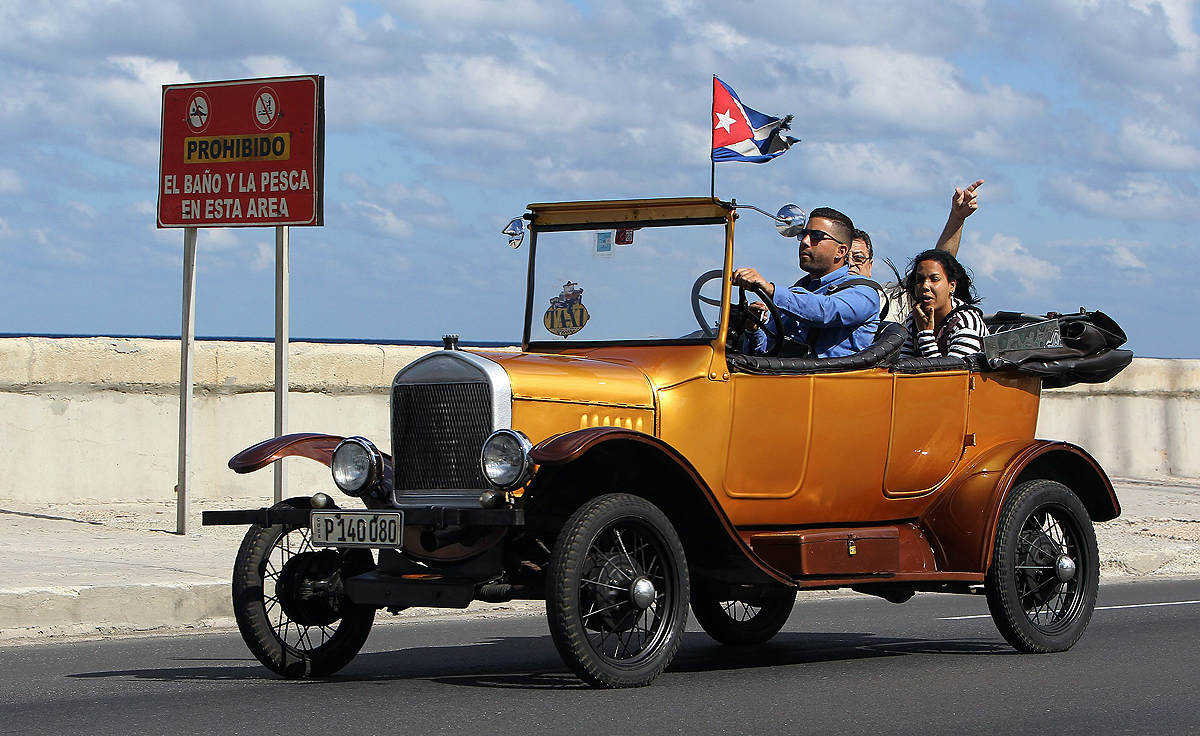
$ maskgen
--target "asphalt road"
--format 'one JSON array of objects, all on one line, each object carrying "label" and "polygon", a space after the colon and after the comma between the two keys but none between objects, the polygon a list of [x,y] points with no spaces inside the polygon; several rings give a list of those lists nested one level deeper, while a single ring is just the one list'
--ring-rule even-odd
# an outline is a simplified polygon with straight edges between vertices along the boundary
[{"label": "asphalt road", "polygon": [[570,676],[559,659],[541,617],[429,621],[376,627],[363,653],[334,680],[291,682],[275,678],[248,654],[237,633],[22,645],[0,649],[0,732],[24,734],[433,734],[440,733],[737,734],[859,733],[980,734],[1200,733],[1200,580],[1129,583],[1102,586],[1098,610],[1082,640],[1069,653],[1036,656],[1016,654],[997,634],[981,597],[922,595],[901,606],[858,595],[798,603],[784,632],[768,644],[738,650],[717,645],[699,630],[689,631],[674,665],[648,689],[611,691],[591,690]]}]

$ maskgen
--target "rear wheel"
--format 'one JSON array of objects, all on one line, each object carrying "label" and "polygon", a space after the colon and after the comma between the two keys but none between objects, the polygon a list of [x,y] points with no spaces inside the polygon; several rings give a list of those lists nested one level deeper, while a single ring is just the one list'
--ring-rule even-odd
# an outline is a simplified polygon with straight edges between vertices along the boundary
[{"label": "rear wheel", "polygon": [[777,594],[751,601],[722,600],[723,596],[697,585],[692,594],[691,608],[697,622],[714,640],[727,645],[749,645],[763,643],[774,637],[786,623],[793,608],[797,593],[794,589],[781,589]]},{"label": "rear wheel", "polygon": [[[314,589],[340,583],[340,579],[371,570],[373,563],[369,550],[315,549],[309,539],[309,527],[252,525],[244,538],[236,558],[233,580],[233,607],[238,627],[249,649],[261,663],[279,675],[290,678],[319,677],[333,674],[351,661],[365,643],[375,616],[375,608],[355,605],[342,595],[314,595]],[[296,498],[277,503],[277,507],[310,508],[308,498]]]},{"label": "rear wheel", "polygon": [[686,623],[688,594],[688,574],[683,549],[675,530],[663,513],[646,499],[626,494],[610,494],[588,501],[568,521],[555,544],[549,568],[547,611],[551,635],[564,661],[582,679],[596,687],[627,687],[648,685],[669,665],[679,646]]},{"label": "rear wheel", "polygon": [[1034,480],[1023,483],[1012,491],[1003,506],[998,524],[992,564],[987,574],[985,587],[990,611],[999,631],[1012,646],[1023,652],[1038,653],[1066,651],[1081,637],[1092,617],[1098,590],[1099,557],[1094,530],[1086,509],[1076,495],[1064,485],[1050,480]]}]

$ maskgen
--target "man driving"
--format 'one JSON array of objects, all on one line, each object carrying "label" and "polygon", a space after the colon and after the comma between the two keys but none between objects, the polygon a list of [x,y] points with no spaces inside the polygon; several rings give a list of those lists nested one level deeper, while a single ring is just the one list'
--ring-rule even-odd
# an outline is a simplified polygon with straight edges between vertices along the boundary
[{"label": "man driving", "polygon": [[[767,330],[785,339],[784,354],[807,351],[808,356],[821,358],[844,356],[863,350],[873,342],[878,325],[880,302],[877,290],[864,283],[846,283],[859,279],[847,269],[847,258],[855,230],[850,218],[836,209],[822,207],[812,211],[805,230],[799,235],[799,266],[808,274],[788,289],[777,289],[753,268],[737,268],[732,275],[732,285],[750,289],[759,288],[776,303],[783,321],[782,330],[770,319],[766,320]],[[751,305],[759,319],[749,319],[746,341],[747,353],[766,354],[771,340],[758,326],[765,318],[766,307],[758,302]],[[795,351],[786,343],[795,343]]]}]

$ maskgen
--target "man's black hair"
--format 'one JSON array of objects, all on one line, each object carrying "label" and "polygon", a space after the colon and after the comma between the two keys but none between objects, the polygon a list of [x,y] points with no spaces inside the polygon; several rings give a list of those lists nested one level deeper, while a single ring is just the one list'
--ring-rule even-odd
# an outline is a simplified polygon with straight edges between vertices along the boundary
[{"label": "man's black hair", "polygon": [[905,289],[914,302],[918,301],[915,293],[916,279],[916,270],[920,263],[927,261],[935,261],[941,264],[948,280],[956,282],[953,296],[967,304],[975,304],[981,301],[973,286],[970,273],[956,258],[947,251],[933,249],[922,252],[913,259],[904,280]]},{"label": "man's black hair", "polygon": [[859,229],[854,230],[853,240],[862,240],[867,246],[869,260],[873,260],[874,251],[873,250],[873,245],[870,236],[866,231]]},{"label": "man's black hair", "polygon": [[[809,215],[809,220],[816,218],[820,218],[832,221],[840,224],[844,226],[846,232],[842,233],[838,239],[843,241],[847,248],[851,244],[855,230],[852,220],[846,215],[834,209],[826,207],[820,207],[813,210]],[[839,234],[834,234],[836,238]]]}]

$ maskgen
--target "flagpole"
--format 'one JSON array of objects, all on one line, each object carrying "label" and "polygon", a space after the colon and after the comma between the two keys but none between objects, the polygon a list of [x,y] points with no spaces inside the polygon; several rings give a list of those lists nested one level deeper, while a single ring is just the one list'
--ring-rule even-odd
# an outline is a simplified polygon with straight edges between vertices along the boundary
[{"label": "flagpole", "polygon": [[713,160],[710,152],[711,165],[710,186],[710,196],[714,203],[718,202],[715,196],[715,158]]}]

